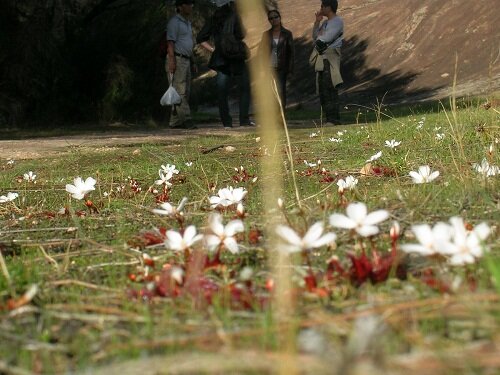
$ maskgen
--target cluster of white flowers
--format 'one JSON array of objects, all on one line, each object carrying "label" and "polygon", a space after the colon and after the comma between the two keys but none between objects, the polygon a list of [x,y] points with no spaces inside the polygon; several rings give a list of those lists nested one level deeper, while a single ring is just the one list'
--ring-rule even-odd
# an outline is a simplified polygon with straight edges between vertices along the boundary
[{"label": "cluster of white flowers", "polygon": [[8,195],[4,195],[0,196],[0,203],[3,203],[10,202],[18,198],[19,194],[14,192],[10,192],[6,194]]},{"label": "cluster of white flowers", "polygon": [[337,137],[338,138],[332,137],[331,138],[330,136],[329,141],[335,143],[339,143],[343,142],[343,139],[341,137],[346,133],[345,129],[344,131],[339,131],[336,133]]},{"label": "cluster of white flowers", "polygon": [[208,251],[214,251],[220,248],[225,248],[234,254],[239,253],[239,247],[234,235],[244,231],[244,226],[242,220],[233,220],[224,226],[222,217],[219,213],[214,213],[209,216],[209,227],[210,233],[205,235],[197,234],[196,227],[192,225],[187,227],[182,234],[176,231],[172,230],[167,231],[164,245],[169,249],[176,252],[181,251],[188,250],[193,247],[196,243],[202,240]]},{"label": "cluster of white flowers", "polygon": [[385,142],[385,146],[390,148],[393,149],[397,147],[401,144],[401,141],[397,141],[394,139],[390,140],[386,140]]},{"label": "cluster of white flowers", "polygon": [[491,177],[500,174],[500,167],[494,165],[490,165],[487,159],[483,158],[482,162],[480,164],[476,163],[473,164],[473,169],[485,177]]},{"label": "cluster of white flowers", "polygon": [[345,178],[345,180],[341,179],[337,182],[338,190],[338,191],[342,193],[346,190],[353,190],[356,186],[358,183],[358,179],[350,175]]},{"label": "cluster of white flowers", "polygon": [[312,132],[311,134],[310,132],[309,138],[314,138],[319,136],[319,132]]},{"label": "cluster of white flowers", "polygon": [[242,187],[235,188],[231,187],[226,187],[228,188],[223,188],[218,191],[217,195],[209,198],[210,203],[212,208],[221,207],[229,207],[233,205],[237,205],[242,202],[242,201],[247,194],[249,192]]},{"label": "cluster of white flowers", "polygon": [[158,172],[159,178],[159,179],[155,181],[156,186],[157,185],[164,185],[168,187],[172,186],[172,184],[170,181],[173,177],[175,173],[175,175],[179,173],[179,170],[177,170],[175,165],[172,165],[169,164],[165,165],[161,165],[161,166]]},{"label": "cluster of white flowers", "polygon": [[23,178],[26,181],[32,183],[36,183],[36,177],[38,176],[31,171],[26,172],[28,173],[24,173]]},{"label": "cluster of white flowers", "polygon": [[445,138],[445,134],[443,133],[436,133],[435,138],[436,140],[440,141],[444,139]]},{"label": "cluster of white flowers", "polygon": [[341,143],[343,140],[340,138],[336,138],[333,137],[329,138],[329,141],[335,143]]},{"label": "cluster of white flowers", "polygon": [[172,186],[172,183],[168,182],[172,179],[174,173],[170,172],[165,172],[164,170],[160,169],[158,173],[159,175],[159,179],[155,181],[155,184],[158,185],[166,185],[167,187]]},{"label": "cluster of white flowers", "polygon": [[458,217],[453,217],[449,219],[450,224],[440,222],[436,224],[432,228],[426,224],[412,226],[412,230],[419,242],[418,244],[406,244],[402,245],[402,250],[409,253],[417,253],[425,256],[440,255],[446,257],[451,265],[461,265],[473,263],[483,255],[485,249],[482,243],[490,234],[491,230],[486,223],[482,223],[474,227],[474,230],[467,230],[462,218]]},{"label": "cluster of white flowers", "polygon": [[160,170],[161,171],[166,174],[172,173],[170,174],[174,175],[172,174],[178,174],[179,172],[179,170],[177,170],[175,165],[172,165],[168,164],[166,165],[161,165]]},{"label": "cluster of white flowers", "polygon": [[312,168],[316,167],[320,165],[321,165],[321,160],[319,160],[315,163],[310,163],[306,160],[304,160],[304,163],[307,167]]},{"label": "cluster of white flowers", "polygon": [[422,128],[424,125],[426,118],[424,117],[422,117],[420,121],[417,124],[417,125],[416,129],[418,130],[422,129]]},{"label": "cluster of white flowers", "polygon": [[[346,210],[346,215],[334,213],[329,218],[329,224],[333,227],[344,229],[353,230],[361,236],[368,237],[375,235],[380,232],[377,224],[385,220],[389,217],[389,213],[384,210],[380,210],[368,213],[366,205],[360,202],[349,204]],[[299,236],[292,228],[282,225],[276,226],[276,232],[283,242],[279,247],[281,251],[292,253],[302,251],[306,251],[324,246],[335,242],[337,236],[334,232],[323,233],[325,225],[321,222],[317,222],[311,226],[303,237]]]}]

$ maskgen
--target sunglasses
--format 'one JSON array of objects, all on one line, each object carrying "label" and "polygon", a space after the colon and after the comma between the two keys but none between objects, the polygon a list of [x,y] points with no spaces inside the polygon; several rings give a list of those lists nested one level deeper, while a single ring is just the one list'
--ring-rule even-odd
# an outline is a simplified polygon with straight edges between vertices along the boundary
[{"label": "sunglasses", "polygon": [[271,16],[273,17],[269,17],[268,20],[271,20],[278,19],[281,17],[279,16]]}]

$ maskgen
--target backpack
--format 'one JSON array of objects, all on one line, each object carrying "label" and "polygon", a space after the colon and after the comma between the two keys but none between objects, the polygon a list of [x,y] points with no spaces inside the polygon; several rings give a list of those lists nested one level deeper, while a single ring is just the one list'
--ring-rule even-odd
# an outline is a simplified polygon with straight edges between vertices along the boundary
[{"label": "backpack", "polygon": [[234,34],[234,27],[236,20],[236,15],[234,14],[227,18],[225,22],[221,33],[220,46],[220,51],[222,56],[227,59],[232,60],[246,60],[250,56],[250,52],[247,46],[244,41],[236,38]]}]

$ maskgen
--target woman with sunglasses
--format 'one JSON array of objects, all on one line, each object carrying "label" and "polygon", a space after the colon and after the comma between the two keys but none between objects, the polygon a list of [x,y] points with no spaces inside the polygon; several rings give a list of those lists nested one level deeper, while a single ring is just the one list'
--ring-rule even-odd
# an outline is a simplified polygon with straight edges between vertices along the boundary
[{"label": "woman with sunglasses", "polygon": [[292,32],[282,26],[281,16],[278,10],[273,9],[268,12],[268,19],[271,25],[270,29],[263,33],[261,42],[259,48],[259,53],[270,53],[271,66],[275,74],[279,93],[283,108],[286,108],[286,83],[288,75],[293,73],[294,65],[294,54],[293,37]]}]

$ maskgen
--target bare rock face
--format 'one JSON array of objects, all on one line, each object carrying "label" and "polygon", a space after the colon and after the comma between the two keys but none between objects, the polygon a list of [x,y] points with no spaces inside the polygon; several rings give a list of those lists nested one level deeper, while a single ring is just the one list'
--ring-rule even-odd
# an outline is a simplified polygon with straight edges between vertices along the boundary
[{"label": "bare rock face", "polygon": [[[455,73],[455,62],[457,57],[457,84],[458,94],[478,94],[490,92],[500,87],[500,5],[497,0],[468,1],[464,0],[340,0],[338,15],[344,18],[346,26],[344,36],[345,40],[343,68],[347,83],[347,92],[353,92],[392,96],[401,99],[410,96],[414,99],[443,97],[449,95]],[[300,54],[301,48],[311,41],[311,32],[315,11],[319,10],[320,0],[279,0],[278,4],[281,11],[284,26],[292,30],[299,44],[299,58],[304,58]],[[298,61],[299,67],[306,69],[304,61]]]}]

